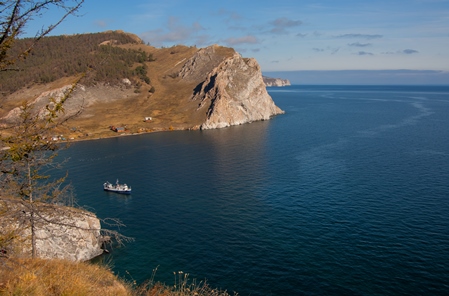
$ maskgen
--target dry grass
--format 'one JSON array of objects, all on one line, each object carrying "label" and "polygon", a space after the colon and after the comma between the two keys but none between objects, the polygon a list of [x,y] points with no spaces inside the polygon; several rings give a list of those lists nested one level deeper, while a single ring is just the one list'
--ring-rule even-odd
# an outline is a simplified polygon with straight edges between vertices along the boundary
[{"label": "dry grass", "polygon": [[130,288],[116,277],[108,268],[97,265],[85,263],[78,263],[62,260],[25,259],[21,260],[9,260],[0,265],[0,294],[3,295],[111,295],[132,295]]},{"label": "dry grass", "polygon": [[[134,295],[143,296],[231,296],[228,292],[220,289],[216,289],[212,288],[204,281],[198,282],[195,280],[190,281],[189,274],[181,271],[177,272],[174,272],[174,286],[167,286],[162,284],[158,282],[153,281],[157,268],[153,272],[152,278],[145,283],[134,289]],[[238,294],[234,292],[234,296],[238,296]]]},{"label": "dry grass", "polygon": [[[133,134],[143,132],[168,131],[170,126],[175,130],[182,130],[191,129],[198,126],[205,121],[206,113],[196,111],[198,103],[190,99],[197,84],[202,81],[186,82],[178,78],[172,78],[167,75],[180,70],[182,65],[179,61],[184,61],[191,57],[198,49],[191,47],[179,46],[171,48],[157,49],[150,46],[139,44],[141,45],[127,45],[128,48],[139,49],[143,50],[154,55],[155,61],[146,63],[148,70],[148,75],[151,80],[151,85],[143,84],[139,92],[135,93],[132,89],[105,86],[90,87],[79,97],[89,106],[84,109],[81,115],[73,118],[62,127],[58,133],[63,134],[68,138],[73,138],[77,140],[115,137],[119,135],[109,129],[109,125],[120,126],[126,126],[127,130],[126,134]],[[46,91],[59,88],[65,85],[73,83],[74,77],[61,79],[45,85],[36,84],[20,90],[6,98],[0,98],[0,118],[5,115],[24,100],[33,100]],[[150,116],[154,119],[150,122],[144,122],[144,118]],[[77,127],[77,133],[69,132],[72,127]],[[80,100],[75,102],[74,107],[83,104]],[[155,90],[154,94],[149,92],[152,86]]]},{"label": "dry grass", "polygon": [[134,283],[128,283],[116,277],[107,266],[98,265],[89,263],[78,263],[56,259],[52,260],[34,259],[14,259],[8,260],[0,258],[0,295],[54,296],[58,295],[86,295],[105,296],[110,295],[119,296],[123,295],[136,296],[231,296],[225,291],[212,288],[205,282],[190,281],[187,273],[180,272],[174,273],[174,286],[168,286],[154,281],[155,269],[151,279],[139,286]]},{"label": "dry grass", "polygon": [[[94,91],[90,88],[80,96],[89,106],[84,109],[81,115],[73,118],[62,127],[59,133],[76,140],[81,140],[114,137],[119,135],[109,129],[109,125],[120,126],[126,126],[127,130],[126,134],[134,134],[144,132],[156,132],[163,131],[197,129],[206,119],[206,110],[198,110],[198,102],[191,99],[195,89],[206,77],[208,73],[218,61],[233,55],[235,51],[230,48],[216,47],[214,60],[205,65],[204,73],[193,80],[186,80],[174,75],[179,72],[185,62],[195,54],[199,49],[180,45],[169,48],[156,48],[142,44],[129,44],[120,46],[124,48],[140,49],[154,56],[154,61],[146,62],[151,85],[142,84],[139,93],[131,89],[119,88],[123,86],[117,84],[117,88],[96,86]],[[44,85],[36,84],[26,87],[7,97],[1,99],[0,117],[4,116],[12,109],[24,100],[33,100],[45,91],[59,88],[65,85],[73,83],[75,77],[68,77]],[[150,116],[154,119],[150,122],[144,122],[144,118]],[[73,127],[77,128],[77,132],[71,132]],[[154,93],[149,91],[151,87],[155,89]]]}]

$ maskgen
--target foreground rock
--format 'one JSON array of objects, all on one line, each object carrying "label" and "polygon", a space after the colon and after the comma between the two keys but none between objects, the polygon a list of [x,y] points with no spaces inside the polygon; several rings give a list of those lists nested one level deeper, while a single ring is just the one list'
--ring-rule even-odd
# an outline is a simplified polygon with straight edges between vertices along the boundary
[{"label": "foreground rock", "polygon": [[[47,259],[63,259],[73,261],[86,261],[96,257],[103,253],[100,221],[93,213],[86,211],[74,208],[42,204],[33,206],[36,210],[34,217],[36,244],[36,254],[38,258]],[[30,213],[26,204],[12,200],[2,200],[0,204],[0,211],[7,211],[7,214],[0,216],[0,235],[7,238],[9,234],[13,234],[13,238],[9,243],[2,246],[3,250],[8,256],[17,257],[31,257],[32,252],[31,241]]]},{"label": "foreground rock", "polygon": [[73,261],[86,261],[95,258],[103,253],[102,244],[102,237],[100,234],[101,225],[99,219],[92,213],[84,211],[71,212],[65,211],[66,216],[60,217],[62,223],[58,224],[50,224],[37,230],[37,242],[38,258],[51,259],[56,258],[61,259],[65,259]]}]

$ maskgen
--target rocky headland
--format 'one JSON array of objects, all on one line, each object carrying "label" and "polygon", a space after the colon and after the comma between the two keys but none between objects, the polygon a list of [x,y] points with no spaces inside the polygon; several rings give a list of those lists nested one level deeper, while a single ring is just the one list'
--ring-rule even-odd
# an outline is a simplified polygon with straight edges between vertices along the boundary
[{"label": "rocky headland", "polygon": [[[191,99],[199,104],[196,112],[202,112],[207,115],[205,121],[200,125],[199,129],[209,129],[220,128],[247,123],[254,121],[266,120],[275,115],[281,114],[284,112],[276,106],[267,92],[261,74],[260,67],[255,59],[246,59],[241,57],[238,53],[234,52],[232,55],[222,59],[216,66],[203,72],[207,73],[205,80],[201,82],[195,90]],[[193,77],[201,76],[197,69],[203,67],[195,65],[207,64],[199,62],[207,59],[212,60],[218,46],[212,46],[199,51],[188,61],[184,65],[180,72],[181,77],[187,80]]]},{"label": "rocky headland", "polygon": [[[83,79],[79,81],[65,104],[63,117],[68,119],[56,133],[61,138],[77,140],[117,136],[117,130],[121,134],[176,130],[214,129],[269,119],[274,116],[285,112],[276,106],[266,89],[267,81],[263,79],[260,67],[255,59],[243,57],[233,49],[216,45],[203,48],[176,46],[169,48],[156,48],[139,41],[123,44],[105,40],[97,46],[113,46],[145,53],[153,58],[142,63],[146,70],[147,83],[135,83],[132,77],[124,77],[117,83],[97,81],[93,83],[84,83]],[[48,83],[35,83],[0,98],[2,105],[0,109],[0,123],[3,127],[13,124],[19,113],[19,103],[25,100],[34,102],[36,108],[44,112],[49,98],[59,98],[72,89],[76,76],[60,77]],[[110,127],[123,127],[114,130]]]}]

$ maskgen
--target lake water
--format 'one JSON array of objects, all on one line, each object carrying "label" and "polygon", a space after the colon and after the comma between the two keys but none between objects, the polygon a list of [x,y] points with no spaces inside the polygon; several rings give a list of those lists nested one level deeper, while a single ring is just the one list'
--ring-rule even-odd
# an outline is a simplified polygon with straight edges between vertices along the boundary
[{"label": "lake water", "polygon": [[[110,256],[114,272],[125,278],[141,282],[151,277],[153,269],[158,268],[155,279],[170,285],[174,284],[174,272],[183,271],[192,279],[207,280],[210,286],[245,295],[435,295],[449,294],[449,86],[291,86],[268,89],[276,104],[287,113],[270,120],[217,130],[166,132],[75,143],[60,155],[71,158],[66,165],[79,203],[103,218],[110,217],[118,218],[127,226],[119,230],[125,235],[135,238],[134,242],[113,250]],[[103,192],[102,185],[105,181],[115,182],[116,178],[134,188],[131,196]]]}]

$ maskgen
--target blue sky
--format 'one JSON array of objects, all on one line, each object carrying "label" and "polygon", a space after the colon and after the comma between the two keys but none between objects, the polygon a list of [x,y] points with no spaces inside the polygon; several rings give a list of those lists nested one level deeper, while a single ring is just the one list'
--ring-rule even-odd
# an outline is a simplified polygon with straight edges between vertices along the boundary
[{"label": "blue sky", "polygon": [[[384,70],[408,69],[423,73],[427,70],[432,70],[446,75],[449,70],[449,0],[339,0],[297,0],[269,1],[229,0],[225,1],[179,0],[150,1],[138,0],[119,1],[103,0],[86,0],[77,16],[69,18],[54,31],[53,35],[98,32],[109,30],[122,30],[136,34],[145,41],[156,47],[180,44],[204,47],[213,44],[233,47],[245,57],[255,57],[260,64],[263,72],[285,71]],[[51,23],[59,13],[55,9],[45,13],[45,20],[38,19],[27,28],[27,34],[32,35],[42,26],[42,22]]]}]

